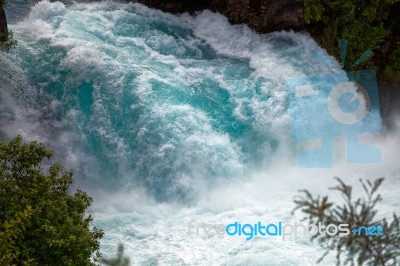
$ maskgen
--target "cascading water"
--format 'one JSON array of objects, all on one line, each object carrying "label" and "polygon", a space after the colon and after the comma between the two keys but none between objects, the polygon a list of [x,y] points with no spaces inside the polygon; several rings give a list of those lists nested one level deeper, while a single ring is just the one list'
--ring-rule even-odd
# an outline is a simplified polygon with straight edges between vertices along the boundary
[{"label": "cascading water", "polygon": [[[102,252],[112,254],[118,242],[123,242],[132,261],[142,265],[186,264],[203,265],[221,264],[230,265],[313,265],[322,251],[304,237],[286,240],[260,238],[249,241],[239,238],[187,234],[187,226],[189,222],[226,224],[235,219],[249,222],[267,219],[271,221],[300,219],[291,215],[293,194],[302,187],[324,193],[336,174],[355,184],[358,177],[377,177],[385,174],[392,188],[397,184],[398,170],[390,148],[398,144],[397,137],[376,138],[375,142],[383,152],[383,162],[378,166],[348,166],[339,161],[333,169],[299,169],[296,163],[297,150],[291,141],[286,85],[288,78],[341,72],[340,66],[307,35],[286,32],[258,35],[243,25],[232,26],[220,15],[205,11],[194,16],[185,15],[175,16],[150,9],[138,4],[98,3],[65,5],[59,2],[42,1],[34,5],[23,19],[13,13],[12,29],[19,45],[8,54],[1,53],[0,87],[0,136],[7,139],[21,133],[28,140],[39,139],[55,151],[55,160],[76,171],[76,187],[86,189],[95,199],[93,209],[96,225],[105,230],[106,235],[102,242]],[[396,194],[400,190],[384,187],[385,201],[383,205],[383,215],[395,210]],[[7,13],[23,12],[12,4]],[[334,258],[328,257],[325,264],[334,263]]]}]

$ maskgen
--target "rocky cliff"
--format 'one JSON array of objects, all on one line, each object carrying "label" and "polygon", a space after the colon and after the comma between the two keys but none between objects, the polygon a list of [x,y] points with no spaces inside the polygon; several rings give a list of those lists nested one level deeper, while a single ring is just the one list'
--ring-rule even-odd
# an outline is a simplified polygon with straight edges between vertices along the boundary
[{"label": "rocky cliff", "polygon": [[3,7],[1,5],[0,7],[0,33],[6,32],[7,30],[7,22],[5,12]]},{"label": "rocky cliff", "polygon": [[300,29],[303,25],[303,0],[210,0],[180,1],[175,1],[169,0],[165,1],[153,0],[138,0],[143,4],[169,12],[190,12],[200,10],[207,9],[224,14],[232,23],[244,23],[259,32],[268,32],[285,29]]}]

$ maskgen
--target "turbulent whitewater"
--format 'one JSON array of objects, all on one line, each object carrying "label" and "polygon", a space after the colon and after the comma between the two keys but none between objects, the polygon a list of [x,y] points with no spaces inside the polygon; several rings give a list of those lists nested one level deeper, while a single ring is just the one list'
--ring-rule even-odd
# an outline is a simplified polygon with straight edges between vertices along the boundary
[{"label": "turbulent whitewater", "polygon": [[[249,222],[267,219],[271,221],[293,221],[300,218],[291,214],[293,194],[299,189],[306,188],[325,194],[335,174],[355,184],[360,177],[374,178],[386,175],[385,201],[381,210],[384,216],[396,209],[398,170],[393,154],[398,141],[395,135],[377,136],[374,141],[382,150],[383,162],[378,165],[347,165],[338,157],[334,169],[300,169],[296,162],[298,150],[291,140],[286,84],[289,78],[342,72],[339,65],[307,35],[287,32],[258,35],[244,25],[232,26],[223,16],[206,11],[193,16],[186,14],[177,16],[150,9],[138,4],[104,3],[70,4],[42,1],[26,12],[10,6],[8,13],[21,12],[21,16],[13,15],[12,29],[19,45],[8,54],[0,53],[0,60],[3,67],[0,71],[0,138],[11,138],[19,133],[29,140],[40,140],[54,150],[55,159],[76,172],[75,187],[87,190],[96,199],[93,209],[96,225],[105,230],[106,235],[102,242],[102,253],[113,254],[118,241],[124,243],[132,262],[143,265],[313,265],[322,251],[305,237],[287,240],[260,238],[249,241],[237,238],[187,234],[188,222],[226,224],[236,219]],[[334,262],[334,258],[328,257],[326,265]]]}]

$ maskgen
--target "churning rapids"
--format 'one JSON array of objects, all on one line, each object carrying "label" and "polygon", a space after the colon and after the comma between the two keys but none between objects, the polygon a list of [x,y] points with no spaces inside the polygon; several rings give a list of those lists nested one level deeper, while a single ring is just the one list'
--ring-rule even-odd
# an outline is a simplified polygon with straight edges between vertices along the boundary
[{"label": "churning rapids", "polygon": [[[112,256],[119,241],[123,243],[133,264],[151,265],[313,265],[323,251],[305,237],[285,240],[261,237],[248,241],[241,237],[188,235],[188,223],[228,224],[235,220],[247,222],[265,221],[274,222],[280,220],[286,222],[301,220],[299,214],[292,215],[293,197],[299,189],[306,188],[316,193],[330,193],[327,188],[333,184],[333,176],[338,176],[355,185],[359,178],[387,177],[381,192],[385,198],[380,209],[381,215],[388,216],[394,211],[399,211],[399,168],[396,151],[400,141],[395,131],[373,136],[372,142],[382,151],[382,162],[374,165],[348,165],[341,156],[343,149],[336,151],[334,167],[329,169],[300,169],[296,161],[300,149],[292,143],[287,97],[286,82],[289,78],[342,72],[340,65],[304,33],[282,32],[260,35],[242,25],[233,26],[221,15],[205,11],[194,16],[166,14],[141,5],[109,2],[76,4],[42,1],[30,7],[11,3],[7,11],[18,46],[10,52],[0,54],[0,138],[9,139],[20,133],[27,140],[38,140],[45,143],[55,152],[55,160],[76,172],[75,188],[85,189],[95,198],[91,209],[97,226],[105,230],[106,235],[102,241],[102,253]],[[335,263],[333,254],[324,261],[324,265]]]}]

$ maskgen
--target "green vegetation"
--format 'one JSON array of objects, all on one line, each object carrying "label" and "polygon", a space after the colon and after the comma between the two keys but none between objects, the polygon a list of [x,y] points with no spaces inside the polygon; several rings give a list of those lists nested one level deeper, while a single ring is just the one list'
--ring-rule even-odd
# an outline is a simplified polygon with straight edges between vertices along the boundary
[{"label": "green vegetation", "polygon": [[[400,12],[400,0],[309,0],[305,0],[304,18],[307,28],[312,35],[322,47],[326,48],[329,53],[339,57],[338,39],[347,39],[349,43],[345,65],[345,70],[355,70],[369,68],[377,70],[380,77],[387,81],[400,83],[400,18],[398,15]],[[374,52],[374,56],[366,62],[356,67],[352,68],[352,64],[369,48]]]},{"label": "green vegetation", "polygon": [[45,159],[50,159],[53,154],[41,144],[36,142],[24,144],[20,136],[7,143],[0,143],[0,265],[94,265],[93,258],[99,256],[99,240],[103,235],[102,231],[92,227],[92,218],[84,213],[92,203],[92,199],[84,192],[79,190],[72,195],[68,191],[73,180],[73,172],[63,172],[59,164],[53,164],[46,173],[41,167]]},{"label": "green vegetation", "polygon": [[0,49],[4,51],[8,51],[12,49],[16,46],[17,43],[18,42],[13,39],[13,34],[11,30],[7,30],[0,32]]},{"label": "green vegetation", "polygon": [[314,198],[310,192],[306,190],[302,190],[302,195],[295,198],[296,210],[300,209],[308,216],[304,219],[314,224],[321,222],[322,225],[334,224],[337,226],[340,224],[349,224],[351,228],[367,227],[380,225],[384,230],[384,236],[361,235],[359,236],[351,234],[347,236],[342,237],[337,234],[332,236],[328,234],[323,235],[317,234],[312,237],[312,240],[317,240],[320,245],[326,250],[325,254],[319,259],[319,263],[331,251],[336,251],[337,265],[372,265],[376,266],[393,265],[399,265],[400,255],[400,219],[394,214],[390,223],[385,219],[376,219],[376,204],[383,199],[377,192],[384,179],[380,178],[373,182],[360,180],[362,186],[366,194],[366,198],[361,198],[353,199],[352,192],[352,187],[346,184],[341,179],[336,178],[339,184],[332,189],[340,192],[344,199],[344,203],[339,205],[329,201],[328,196]]}]

